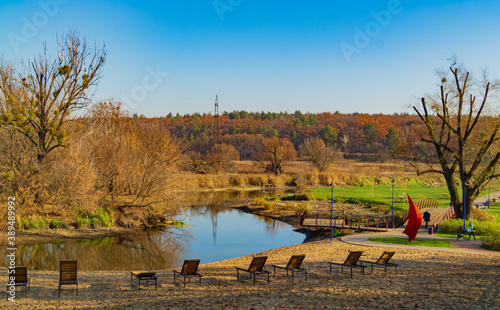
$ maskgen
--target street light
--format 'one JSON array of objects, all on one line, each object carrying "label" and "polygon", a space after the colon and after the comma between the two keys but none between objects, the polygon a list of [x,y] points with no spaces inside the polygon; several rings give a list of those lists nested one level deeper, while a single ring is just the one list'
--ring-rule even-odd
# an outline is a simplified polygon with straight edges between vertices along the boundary
[{"label": "street light", "polygon": [[333,241],[333,189],[335,185],[334,186],[333,182],[330,184],[331,188],[331,219],[330,223],[331,231],[331,236],[330,241]]},{"label": "street light", "polygon": [[464,224],[463,229],[466,229],[466,189],[467,183],[465,182],[463,182],[463,210]]},{"label": "street light", "polygon": [[391,182],[392,186],[392,226],[393,230],[395,228],[394,225],[394,191],[395,181],[394,178]]},{"label": "street light", "polygon": [[488,210],[490,210],[490,189],[491,185],[489,183],[488,192]]}]

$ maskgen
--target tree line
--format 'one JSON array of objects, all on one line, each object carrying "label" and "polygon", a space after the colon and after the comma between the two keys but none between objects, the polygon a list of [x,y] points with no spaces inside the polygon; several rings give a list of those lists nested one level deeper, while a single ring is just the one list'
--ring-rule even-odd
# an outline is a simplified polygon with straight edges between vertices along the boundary
[{"label": "tree line", "polygon": [[[420,105],[414,107],[415,115],[408,114],[322,113],[251,112],[243,111],[224,112],[217,119],[209,114],[168,115],[164,117],[148,118],[132,115],[122,109],[119,102],[92,101],[92,93],[99,82],[107,55],[106,48],[90,48],[74,31],[60,37],[55,55],[49,55],[45,46],[41,53],[24,65],[14,65],[2,60],[0,70],[0,192],[15,193],[21,203],[33,207],[26,209],[36,213],[49,205],[74,210],[91,209],[127,195],[129,204],[150,208],[163,205],[176,186],[176,176],[184,172],[205,174],[228,172],[234,160],[256,160],[270,173],[281,174],[286,161],[300,157],[308,160],[320,171],[325,171],[341,157],[375,160],[404,160],[414,163],[417,170],[425,163],[428,169],[418,170],[419,174],[434,173],[443,175],[457,214],[462,214],[459,207],[465,203],[468,215],[473,200],[492,180],[500,177],[497,169],[500,158],[499,138],[500,122],[493,109],[496,97],[492,96],[500,85],[499,81],[491,81],[486,74],[475,80],[465,68],[454,61],[447,70],[440,72],[440,85],[437,94],[422,98]],[[466,202],[460,201],[458,185],[465,189]]]}]

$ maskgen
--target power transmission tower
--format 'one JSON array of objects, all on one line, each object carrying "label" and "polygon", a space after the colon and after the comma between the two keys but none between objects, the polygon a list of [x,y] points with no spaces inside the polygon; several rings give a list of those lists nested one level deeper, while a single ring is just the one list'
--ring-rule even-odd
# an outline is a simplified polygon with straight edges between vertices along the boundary
[{"label": "power transmission tower", "polygon": [[215,104],[215,110],[214,114],[216,129],[216,142],[217,144],[220,143],[219,132],[219,110],[218,95],[216,95]]}]

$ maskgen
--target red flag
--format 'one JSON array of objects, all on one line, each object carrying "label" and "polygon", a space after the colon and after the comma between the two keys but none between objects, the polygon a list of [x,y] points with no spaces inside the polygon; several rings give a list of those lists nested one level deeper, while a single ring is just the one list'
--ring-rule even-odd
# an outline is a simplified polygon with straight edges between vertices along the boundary
[{"label": "red flag", "polygon": [[402,232],[405,234],[409,237],[409,242],[412,242],[415,238],[421,225],[421,215],[420,211],[417,206],[413,203],[409,195],[407,194],[409,201],[408,219],[408,223],[404,231]]}]

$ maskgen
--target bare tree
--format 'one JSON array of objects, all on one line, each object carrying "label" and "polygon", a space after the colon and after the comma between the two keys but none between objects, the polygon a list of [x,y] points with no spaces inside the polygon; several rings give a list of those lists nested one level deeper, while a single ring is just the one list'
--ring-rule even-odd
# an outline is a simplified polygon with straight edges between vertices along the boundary
[{"label": "bare tree", "polygon": [[269,139],[265,145],[265,149],[259,152],[256,156],[257,160],[269,162],[269,165],[267,166],[267,170],[271,171],[276,175],[282,174],[284,163],[288,160],[295,159],[297,155],[292,143],[288,140],[280,138],[276,138]]},{"label": "bare tree", "polygon": [[347,155],[348,154],[347,145],[349,141],[349,135],[347,133],[343,133],[340,138],[341,141],[344,145],[344,153]]},{"label": "bare tree", "polygon": [[500,127],[500,120],[498,116],[488,115],[488,107],[487,103],[491,91],[497,88],[498,82],[490,82],[484,73],[482,81],[475,82],[469,73],[453,59],[449,71],[451,78],[450,82],[446,77],[446,72],[440,73],[441,82],[439,94],[428,98],[421,98],[421,108],[413,107],[426,127],[427,137],[422,138],[423,142],[433,145],[436,153],[438,164],[429,163],[427,169],[417,170],[419,175],[427,173],[437,173],[442,174],[445,180],[450,194],[451,202],[455,208],[456,215],[464,218],[463,206],[460,202],[460,196],[455,177],[457,170],[461,185],[465,192],[466,215],[470,216],[472,203],[481,191],[494,179],[500,177],[497,171],[500,155],[498,151],[498,134]]},{"label": "bare tree", "polygon": [[307,156],[314,166],[320,171],[325,171],[328,167],[332,165],[338,156],[334,148],[326,146],[322,139],[316,137],[314,138],[308,138],[300,145],[299,150],[303,156]]},{"label": "bare tree", "polygon": [[101,77],[101,70],[106,58],[106,49],[88,48],[85,40],[80,40],[78,32],[72,32],[62,36],[58,39],[57,54],[55,58],[48,55],[47,46],[43,45],[43,52],[28,63],[26,68],[17,69],[2,61],[0,68],[0,123],[5,126],[13,127],[22,134],[35,147],[38,163],[42,163],[48,153],[61,146],[66,146],[69,133],[66,125],[71,119],[73,113],[88,106],[91,101],[90,88],[97,85]]}]

